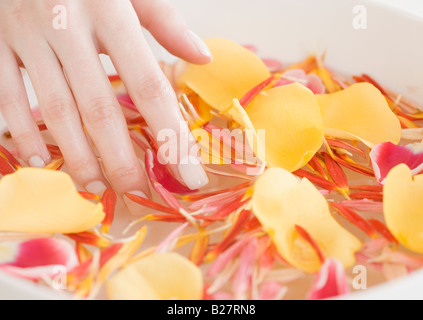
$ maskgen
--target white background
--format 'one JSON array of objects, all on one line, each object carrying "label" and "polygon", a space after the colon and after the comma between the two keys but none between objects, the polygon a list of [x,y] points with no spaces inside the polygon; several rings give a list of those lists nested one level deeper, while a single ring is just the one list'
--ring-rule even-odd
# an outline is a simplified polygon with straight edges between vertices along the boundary
[{"label": "white background", "polygon": [[[420,16],[423,17],[423,1],[421,0],[377,0],[377,1],[392,5],[393,6],[404,10],[409,12]],[[423,34],[422,37],[423,39]]]}]

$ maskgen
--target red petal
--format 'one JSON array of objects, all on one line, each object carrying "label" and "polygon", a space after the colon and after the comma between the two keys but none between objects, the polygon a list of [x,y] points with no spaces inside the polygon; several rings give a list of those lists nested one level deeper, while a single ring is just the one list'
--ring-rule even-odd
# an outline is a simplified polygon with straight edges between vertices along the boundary
[{"label": "red petal", "polygon": [[177,215],[179,215],[179,211],[173,208],[171,208],[167,207],[148,199],[135,195],[129,193],[125,193],[125,196],[129,198],[132,201],[149,208],[162,212]]},{"label": "red petal", "polygon": [[117,95],[117,99],[120,105],[129,109],[130,110],[138,113],[139,112],[137,108],[128,94],[124,94],[120,95]]},{"label": "red petal", "polygon": [[50,238],[39,238],[20,243],[15,253],[13,261],[6,263],[0,264],[0,270],[10,273],[16,276],[34,280],[41,279],[44,277],[52,276],[56,273],[54,267],[59,265],[64,267],[69,270],[77,265],[78,260],[73,247],[69,242],[62,239]]},{"label": "red petal", "polygon": [[244,97],[239,100],[241,106],[245,108],[246,107],[247,107],[250,102],[268,85],[273,81],[274,77],[274,76],[269,77],[269,78],[250,90],[250,91],[246,93]]},{"label": "red petal", "polygon": [[6,159],[16,170],[22,167],[20,163],[7,149],[0,145],[0,152],[3,154]]},{"label": "red petal", "polygon": [[207,254],[207,259],[208,261],[213,260],[230,245],[234,240],[240,233],[241,231],[249,221],[250,215],[251,217],[251,212],[248,210],[243,210],[239,215],[235,223],[231,229],[220,243]]},{"label": "red petal", "polygon": [[328,258],[322,266],[318,274],[314,283],[311,291],[308,298],[311,300],[319,300],[326,299],[342,295],[348,294],[350,291],[347,279],[344,268],[341,262],[334,258]]},{"label": "red petal", "polygon": [[115,209],[117,201],[117,196],[113,189],[109,188],[104,192],[102,199],[103,209],[105,214],[105,218],[102,222],[102,231],[107,234],[109,230],[114,218]]},{"label": "red petal", "polygon": [[311,182],[318,185],[323,188],[329,190],[335,190],[338,188],[337,185],[330,181],[318,175],[310,173],[302,169],[297,170],[293,173],[299,177],[306,178]]},{"label": "red petal", "polygon": [[345,173],[339,165],[332,159],[328,153],[324,153],[324,160],[328,171],[332,179],[335,183],[341,190],[347,194],[349,193],[348,181],[347,177]]},{"label": "red petal", "polygon": [[295,224],[295,229],[301,237],[302,238],[310,244],[316,252],[318,256],[321,263],[325,262],[325,258],[322,252],[317,243],[305,229],[300,226],[296,225]]},{"label": "red petal", "polygon": [[156,155],[150,149],[145,152],[145,164],[148,175],[150,179],[155,181],[162,185],[165,189],[172,193],[183,194],[187,194],[196,192],[198,190],[192,190],[180,183],[170,172],[167,166],[160,163]]},{"label": "red petal", "polygon": [[398,245],[399,244],[398,241],[392,234],[386,226],[386,225],[381,222],[381,221],[373,219],[368,220],[368,222],[375,228],[377,232],[391,242],[392,242]]},{"label": "red petal", "polygon": [[334,208],[335,208],[337,212],[359,228],[372,238],[376,238],[377,237],[377,233],[373,226],[358,214],[354,211],[338,203],[334,202],[330,203],[330,205]]}]

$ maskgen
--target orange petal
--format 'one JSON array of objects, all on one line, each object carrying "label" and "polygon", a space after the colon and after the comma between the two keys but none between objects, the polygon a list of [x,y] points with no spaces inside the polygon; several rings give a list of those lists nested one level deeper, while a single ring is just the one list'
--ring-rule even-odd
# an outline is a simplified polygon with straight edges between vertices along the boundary
[{"label": "orange petal", "polygon": [[107,292],[109,299],[134,300],[198,300],[202,298],[203,292],[203,284],[202,273],[194,264],[179,254],[173,253],[155,253],[128,265],[111,278],[107,283]]},{"label": "orange petal", "polygon": [[384,207],[384,214],[387,227],[396,239],[407,248],[418,253],[423,253],[423,201],[423,175],[418,175],[413,177],[411,170],[403,163],[392,169],[388,175],[385,182],[383,199]]},{"label": "orange petal", "polygon": [[353,85],[346,89],[335,93],[317,96],[320,106],[325,128],[325,135],[337,138],[345,139],[360,140],[368,146],[372,147],[376,144],[384,142],[391,142],[397,145],[400,140],[401,134],[401,127],[399,121],[391,110],[385,98],[377,88],[368,83],[359,83]]},{"label": "orange petal", "polygon": [[289,171],[294,171],[302,167],[309,162],[314,155],[320,148],[323,142],[323,124],[318,103],[313,93],[308,89],[302,85],[296,83],[288,85],[274,88],[261,93],[253,101],[246,109],[248,115],[255,129],[258,130],[262,129],[265,134],[265,159],[269,166],[276,166],[281,167]]},{"label": "orange petal", "polygon": [[88,230],[101,222],[104,217],[102,204],[95,204],[83,198],[78,192],[70,177],[66,173],[48,170],[32,168],[23,168],[12,174],[3,177],[0,182],[0,231],[42,233],[76,233]]},{"label": "orange petal", "polygon": [[270,77],[270,73],[262,60],[249,50],[230,40],[219,38],[205,39],[205,41],[213,55],[213,62],[206,65],[198,65],[190,64],[187,69],[178,80],[178,87],[186,86],[196,93],[210,106],[218,110],[224,110],[231,103],[233,98],[240,99],[249,91],[256,86]]},{"label": "orange petal", "polygon": [[327,201],[313,185],[306,178],[300,181],[293,175],[287,171],[279,168],[270,168],[256,181],[252,202],[253,211],[273,240],[280,254],[292,265],[306,272],[312,273],[319,271],[321,264],[321,260],[314,247],[299,234],[295,226],[300,226],[305,229],[325,257],[334,257],[340,260],[346,268],[351,267],[355,261],[355,254],[361,247],[361,242],[337,223],[330,213]]}]

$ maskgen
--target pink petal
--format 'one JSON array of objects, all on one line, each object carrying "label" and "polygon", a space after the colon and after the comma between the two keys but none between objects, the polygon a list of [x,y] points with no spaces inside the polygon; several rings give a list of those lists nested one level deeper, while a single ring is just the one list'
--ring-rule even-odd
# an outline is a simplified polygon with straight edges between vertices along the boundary
[{"label": "pink petal", "polygon": [[120,95],[117,95],[117,99],[120,105],[121,105],[133,111],[138,113],[139,112],[137,108],[128,94],[124,94]]},{"label": "pink petal", "polygon": [[235,293],[235,297],[239,298],[243,297],[250,287],[251,287],[252,275],[254,268],[255,259],[256,255],[257,243],[257,238],[253,238],[250,242],[242,251],[240,255],[239,262],[239,266],[234,275],[234,278],[232,284],[232,289]]},{"label": "pink petal", "polygon": [[186,229],[189,225],[189,223],[187,222],[178,227],[173,231],[159,244],[155,250],[155,252],[165,252],[170,243],[171,243]]},{"label": "pink petal", "polygon": [[423,145],[395,145],[389,142],[376,145],[370,152],[370,157],[375,175],[379,184],[383,184],[387,175],[390,171],[392,169],[398,165],[404,163],[409,167],[414,175],[416,175],[423,171]]},{"label": "pink petal", "polygon": [[218,256],[209,269],[206,276],[211,277],[216,276],[227,264],[239,254],[248,243],[248,242],[252,239],[247,237],[237,242]]},{"label": "pink petal", "polygon": [[323,82],[320,77],[314,74],[311,74],[307,76],[307,80],[308,82],[307,87],[315,94],[323,94],[326,92],[326,88]]},{"label": "pink petal", "polygon": [[347,279],[343,265],[340,261],[334,258],[328,258],[322,266],[316,278],[311,291],[309,295],[309,300],[320,300],[338,296],[341,295],[348,294],[350,291],[348,284]]},{"label": "pink petal", "polygon": [[283,65],[282,64],[279,60],[269,58],[265,58],[261,60],[263,61],[263,62],[267,67],[269,71],[269,72],[274,73],[281,71],[283,69]]},{"label": "pink petal", "polygon": [[43,119],[40,108],[38,107],[40,106],[37,106],[31,109],[32,115],[36,123],[37,122],[43,120]]},{"label": "pink petal", "polygon": [[217,210],[227,205],[237,198],[241,195],[245,193],[246,189],[244,189],[233,192],[229,192],[212,196],[199,200],[195,202],[191,205],[189,207],[190,210],[195,211],[199,210],[206,206],[209,209],[211,205],[215,210]]},{"label": "pink petal", "polygon": [[45,276],[51,276],[55,274],[55,267],[60,266],[70,270],[78,264],[78,260],[73,246],[65,240],[53,238],[41,238],[19,243],[3,243],[2,246],[9,246],[9,247],[13,253],[13,258],[8,262],[4,262],[0,264],[0,270],[21,277],[34,280],[40,279]]},{"label": "pink petal", "polygon": [[360,212],[379,213],[383,213],[383,202],[364,199],[365,200],[348,200],[341,202],[342,205],[353,210],[360,211]]},{"label": "pink petal", "polygon": [[304,70],[300,69],[295,69],[287,71],[283,74],[279,80],[275,83],[274,87],[282,86],[296,82],[300,83],[308,88],[316,94],[322,94],[326,92],[326,89],[320,77],[314,74],[307,75]]},{"label": "pink petal", "polygon": [[288,290],[286,286],[284,286],[277,282],[266,282],[261,286],[259,295],[259,299],[262,300],[281,300]]},{"label": "pink petal", "polygon": [[243,44],[243,47],[252,52],[255,53],[258,51],[257,47],[254,45],[249,44],[245,44],[244,46]]},{"label": "pink petal", "polygon": [[223,292],[216,292],[216,293],[209,295],[208,299],[209,298],[211,300],[235,300],[235,298],[231,295],[227,293]]},{"label": "pink petal", "polygon": [[185,186],[180,183],[170,172],[167,166],[159,162],[157,157],[151,149],[148,149],[145,154],[145,164],[147,173],[150,179],[156,181],[164,187],[168,191],[172,193],[185,194],[196,192],[198,190],[192,190]]}]

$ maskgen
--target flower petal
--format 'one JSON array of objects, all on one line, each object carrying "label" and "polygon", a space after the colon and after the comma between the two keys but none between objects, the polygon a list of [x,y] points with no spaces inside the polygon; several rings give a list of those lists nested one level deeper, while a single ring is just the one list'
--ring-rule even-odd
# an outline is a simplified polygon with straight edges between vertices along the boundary
[{"label": "flower petal", "polygon": [[309,180],[305,179],[300,181],[288,171],[278,168],[270,168],[256,181],[252,202],[253,211],[273,240],[280,254],[292,265],[306,272],[312,273],[320,270],[321,262],[314,248],[300,236],[296,230],[295,226],[300,226],[308,232],[326,257],[335,257],[341,261],[346,268],[352,266],[355,261],[354,253],[361,248],[361,242],[337,223],[333,218],[325,199]]},{"label": "flower petal", "polygon": [[346,294],[350,292],[347,279],[344,268],[342,264],[339,260],[332,258],[328,258],[323,265],[318,274],[314,283],[311,291],[309,295],[309,300],[318,300],[325,299],[342,295]]},{"label": "flower petal", "polygon": [[65,268],[69,271],[79,263],[73,246],[68,242],[64,240],[55,238],[40,238],[19,243],[17,242],[4,242],[0,244],[0,270],[11,274],[20,277],[33,280],[37,280],[46,277],[51,277],[55,275],[55,267],[60,266]]},{"label": "flower petal", "polygon": [[398,241],[407,248],[418,253],[423,253],[423,210],[423,175],[413,176],[411,170],[404,164],[400,164],[389,173],[386,179],[384,189],[384,214],[387,227]]},{"label": "flower petal", "polygon": [[418,174],[423,171],[423,144],[419,144],[421,143],[406,145],[395,145],[389,142],[376,145],[371,151],[370,156],[374,172],[378,182],[383,184],[388,173],[396,166],[402,163],[406,164],[412,171],[413,175]]},{"label": "flower petal", "polygon": [[0,183],[0,231],[13,232],[48,233],[78,233],[89,229],[100,223],[104,218],[103,208],[101,204],[95,204],[83,198],[77,191],[70,177],[63,172],[32,168],[23,168],[13,174],[3,177]]},{"label": "flower petal", "polygon": [[262,60],[249,50],[230,40],[219,38],[205,39],[205,41],[213,55],[213,62],[206,65],[196,65],[190,64],[187,69],[178,80],[178,87],[186,86],[196,93],[209,105],[218,110],[222,111],[231,103],[233,98],[240,99],[251,89],[270,77],[270,73]]},{"label": "flower petal", "polygon": [[320,106],[325,128],[325,134],[336,138],[347,139],[360,140],[368,146],[372,147],[376,144],[389,141],[397,145],[400,140],[401,134],[401,129],[400,122],[390,108],[386,100],[377,88],[368,83],[359,83],[353,85],[346,89],[335,93],[317,96]]},{"label": "flower petal", "polygon": [[173,253],[154,253],[125,267],[110,279],[107,283],[107,291],[109,299],[140,300],[167,300],[171,299],[188,300],[198,300],[202,298],[203,292],[203,281],[201,271],[191,262],[179,254]]},{"label": "flower petal", "polygon": [[323,142],[323,124],[318,103],[313,93],[305,87],[297,83],[271,89],[261,93],[255,99],[246,109],[248,115],[253,125],[256,130],[265,130],[265,150],[266,160],[269,166],[278,166],[290,171],[294,171],[304,166],[314,155],[320,148]]}]

